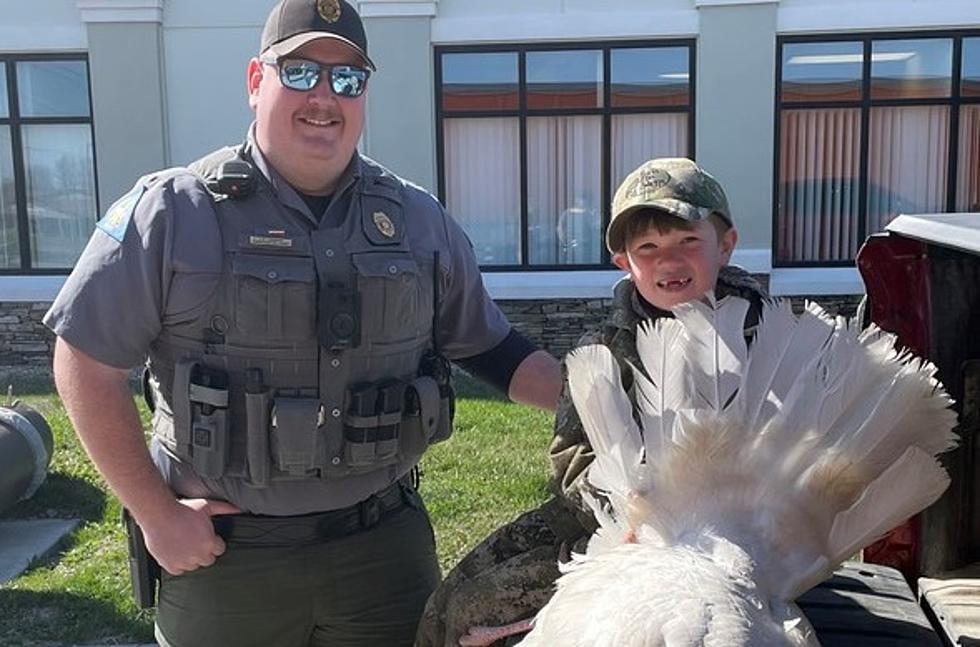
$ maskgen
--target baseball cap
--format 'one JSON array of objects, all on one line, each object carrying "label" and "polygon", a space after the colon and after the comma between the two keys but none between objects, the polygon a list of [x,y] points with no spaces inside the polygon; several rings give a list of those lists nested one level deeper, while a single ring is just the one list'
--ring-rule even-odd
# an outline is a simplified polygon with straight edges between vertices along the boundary
[{"label": "baseball cap", "polygon": [[612,203],[611,220],[606,232],[607,248],[614,253],[625,248],[625,235],[627,223],[631,214],[645,208],[657,209],[685,220],[692,221],[707,219],[712,213],[716,213],[730,225],[734,225],[726,195],[719,182],[690,159],[684,158],[660,158],[647,161],[629,174],[617,189]]},{"label": "baseball cap", "polygon": [[330,38],[344,43],[356,51],[371,70],[377,70],[367,53],[367,37],[360,17],[354,7],[345,0],[281,0],[270,12],[262,32],[260,54],[269,53],[279,58],[289,55],[301,46],[320,38]]}]

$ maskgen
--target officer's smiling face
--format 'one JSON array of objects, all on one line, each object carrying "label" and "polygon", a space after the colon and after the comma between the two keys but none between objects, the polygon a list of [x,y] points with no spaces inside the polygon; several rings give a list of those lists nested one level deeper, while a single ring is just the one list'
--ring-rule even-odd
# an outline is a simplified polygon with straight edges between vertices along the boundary
[{"label": "officer's smiling face", "polygon": [[[256,140],[262,152],[279,173],[297,189],[308,194],[330,194],[334,189],[337,181],[350,161],[363,128],[366,92],[357,98],[339,97],[332,92],[328,78],[322,78],[315,88],[306,92],[289,89],[280,84],[277,67],[252,59],[248,71],[249,103],[256,115]],[[351,65],[363,67],[363,62],[356,52],[337,40],[320,39],[307,44],[293,52],[289,57],[307,59],[326,65]]]}]

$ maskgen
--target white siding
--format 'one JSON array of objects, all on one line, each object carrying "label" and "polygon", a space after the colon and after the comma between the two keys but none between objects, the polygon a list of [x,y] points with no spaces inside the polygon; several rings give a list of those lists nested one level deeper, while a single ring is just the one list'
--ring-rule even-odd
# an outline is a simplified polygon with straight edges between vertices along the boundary
[{"label": "white siding", "polygon": [[74,0],[0,0],[0,51],[9,53],[16,52],[41,52],[84,51],[87,47],[87,39],[86,30]]}]

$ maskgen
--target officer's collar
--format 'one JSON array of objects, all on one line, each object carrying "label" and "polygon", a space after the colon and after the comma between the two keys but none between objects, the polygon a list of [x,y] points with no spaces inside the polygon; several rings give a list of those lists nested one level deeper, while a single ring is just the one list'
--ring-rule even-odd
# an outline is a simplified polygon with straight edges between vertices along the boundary
[{"label": "officer's collar", "polygon": [[[255,123],[253,122],[248,131],[246,144],[249,155],[256,166],[272,187],[280,201],[286,206],[305,214],[315,223],[319,221],[319,217],[310,213],[309,208],[297,191],[266,159],[255,139]],[[353,157],[338,180],[334,193],[334,200],[340,194],[344,192],[360,178],[363,172],[364,165],[359,152],[355,150]]]}]

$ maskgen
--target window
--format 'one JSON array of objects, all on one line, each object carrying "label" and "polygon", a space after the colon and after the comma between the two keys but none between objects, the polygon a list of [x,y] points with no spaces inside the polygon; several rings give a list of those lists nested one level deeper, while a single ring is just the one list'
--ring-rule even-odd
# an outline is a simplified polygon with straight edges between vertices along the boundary
[{"label": "window", "polygon": [[650,43],[584,44],[539,46],[445,47],[436,50],[437,108],[440,197],[471,238],[483,269],[546,269],[600,267],[608,263],[603,237],[612,191],[631,170],[650,157],[689,156],[693,151],[693,98],[694,48],[690,40]]},{"label": "window", "polygon": [[980,34],[954,33],[926,33],[887,36],[789,37],[779,39],[776,140],[777,165],[774,192],[774,266],[850,265],[866,235],[880,231],[899,213],[915,213],[980,210]]},{"label": "window", "polygon": [[71,269],[88,239],[98,215],[87,60],[82,57],[0,57],[0,273],[60,273]]}]

